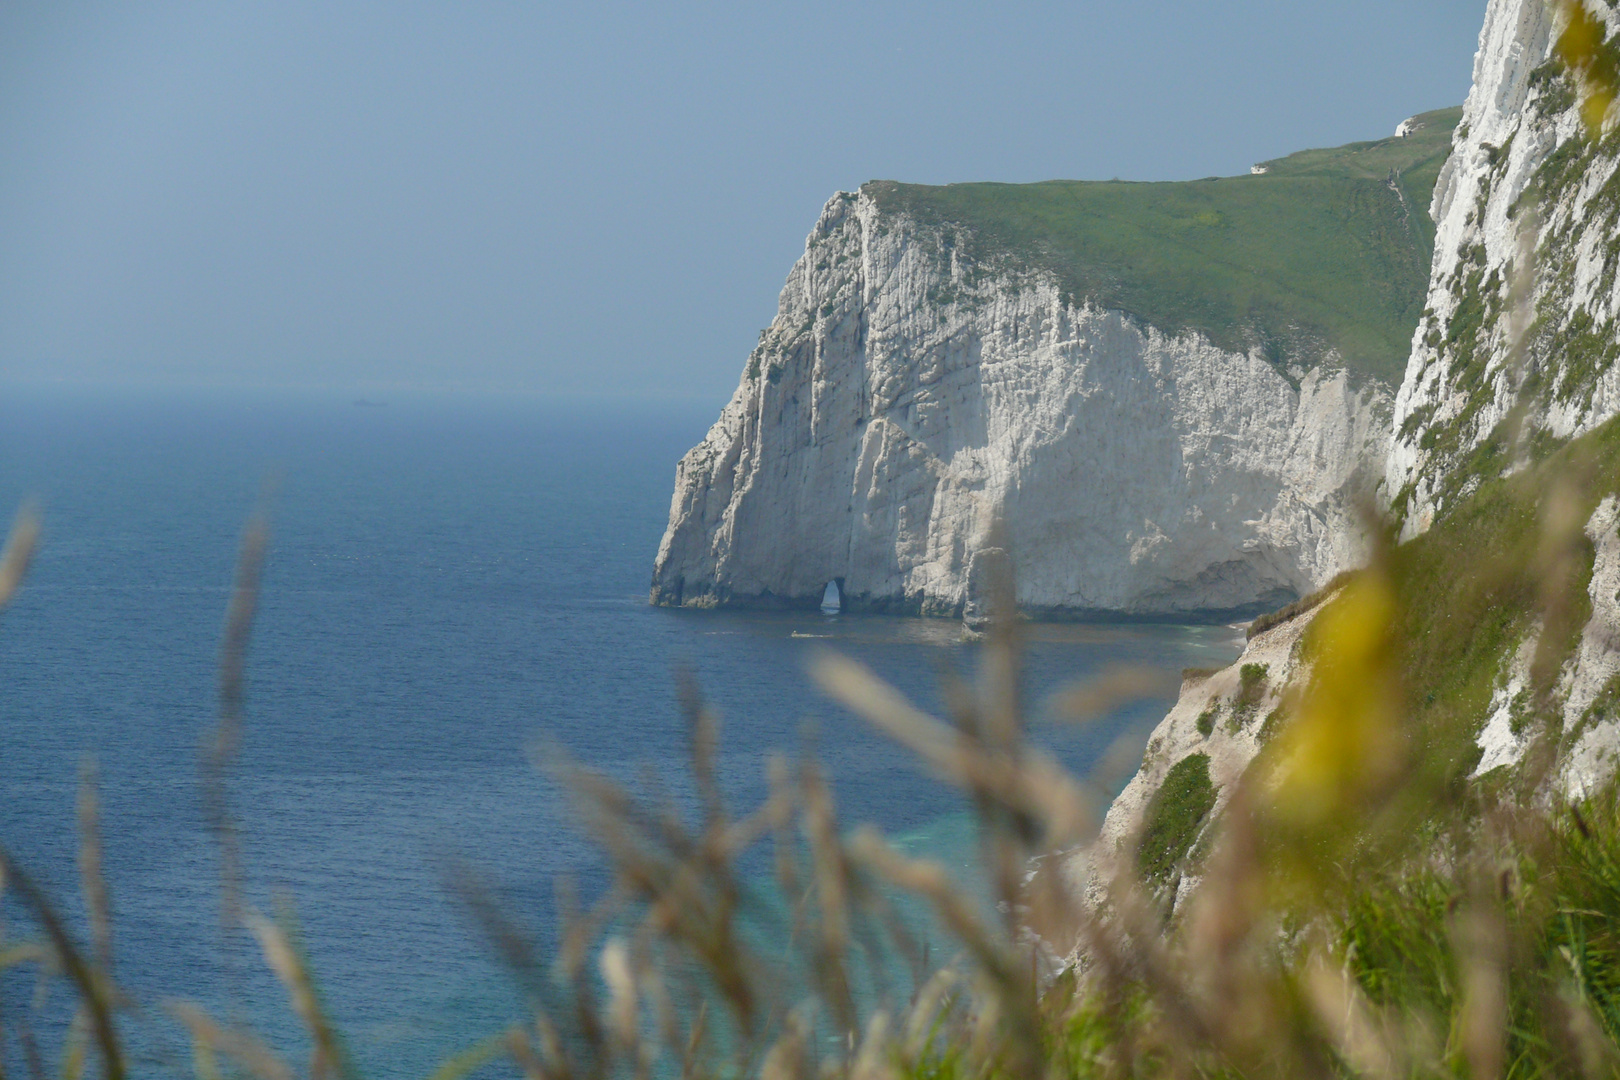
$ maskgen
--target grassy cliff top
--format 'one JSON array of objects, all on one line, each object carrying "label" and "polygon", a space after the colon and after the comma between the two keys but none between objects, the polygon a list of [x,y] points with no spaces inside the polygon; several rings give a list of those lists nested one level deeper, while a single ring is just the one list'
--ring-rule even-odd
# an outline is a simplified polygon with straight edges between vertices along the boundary
[{"label": "grassy cliff top", "polygon": [[931,187],[875,180],[864,188],[883,207],[961,232],[954,241],[965,253],[990,262],[1005,257],[1055,273],[1072,299],[1088,298],[1173,333],[1196,329],[1225,347],[1262,346],[1277,364],[1314,361],[1325,348],[1337,349],[1352,370],[1398,384],[1425,299],[1434,238],[1428,205],[1462,110],[1455,108],[1423,114],[1411,135],[1300,153],[1264,163],[1264,174],[1159,183],[1056,181],[1028,184],[973,183]]}]

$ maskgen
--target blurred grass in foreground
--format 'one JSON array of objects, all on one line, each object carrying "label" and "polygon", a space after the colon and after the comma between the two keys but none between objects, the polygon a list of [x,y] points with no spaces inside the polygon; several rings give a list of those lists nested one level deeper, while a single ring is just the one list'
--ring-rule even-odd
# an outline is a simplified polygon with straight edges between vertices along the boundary
[{"label": "blurred grass in foreground", "polygon": [[[1572,801],[1560,796],[1556,768],[1577,732],[1564,731],[1555,688],[1589,611],[1592,546],[1581,530],[1600,498],[1620,493],[1620,419],[1562,448],[1542,448],[1514,414],[1481,444],[1471,468],[1477,489],[1421,539],[1379,549],[1368,568],[1337,581],[1303,642],[1309,665],[1273,738],[1217,810],[1191,768],[1175,835],[1095,881],[1065,856],[1094,836],[1099,809],[1130,762],[1114,757],[1092,783],[1072,777],[1024,741],[1017,626],[1005,581],[977,685],[947,684],[947,718],[928,716],[854,660],[825,655],[813,672],[822,689],[904,746],[969,800],[980,821],[982,874],[997,902],[988,909],[939,865],[899,854],[874,830],[841,827],[830,787],[814,760],[772,760],[770,798],[738,815],[722,803],[715,768],[718,726],[691,681],[681,684],[701,813],[695,822],[577,765],[557,770],[615,871],[615,886],[586,910],[568,901],[560,949],[544,959],[466,867],[449,878],[529,998],[529,1012],[442,1065],[432,1080],[480,1074],[559,1080],[635,1077],[893,1080],[1053,1080],[1060,1077],[1610,1077],[1620,1075],[1620,802],[1613,781]],[[197,1080],[354,1076],[291,924],[249,909],[242,896],[228,773],[241,736],[243,668],[267,536],[261,522],[248,528],[222,646],[220,725],[204,751],[204,800],[223,858],[221,919],[228,930],[251,932],[308,1038],[297,1062],[237,1021],[222,1021],[178,997],[160,1009],[189,1034]],[[0,1074],[17,1059],[30,1077],[129,1074],[119,1028],[139,1007],[117,984],[109,891],[101,876],[95,777],[86,771],[80,800],[81,880],[89,926],[76,931],[0,845],[0,884],[30,916],[27,938],[0,937],[0,967],[68,984],[77,1010],[59,1046],[41,1046],[27,1009],[0,1001]],[[1528,634],[1537,641],[1522,725],[1531,742],[1520,766],[1475,777],[1476,735],[1502,666]],[[1620,90],[1620,59],[1584,6],[1565,0],[1559,59],[1577,74],[1588,136],[1601,135]],[[1066,712],[1081,723],[1153,688],[1142,672],[1114,671],[1063,696]],[[0,562],[0,607],[23,579],[39,527],[25,511]],[[755,846],[769,845],[787,913],[767,911],[737,860]],[[1173,913],[1155,886],[1167,871],[1157,846],[1170,845],[1201,881]],[[935,953],[896,912],[901,895],[930,905],[952,945]],[[889,977],[898,957],[910,980]]]},{"label": "blurred grass in foreground", "polygon": [[[1216,811],[1205,788],[1175,848],[1197,862],[1201,883],[1170,915],[1152,837],[1141,860],[1122,859],[1112,880],[1089,880],[1066,855],[1095,836],[1100,808],[1134,760],[1114,755],[1094,782],[1074,778],[1024,740],[1017,618],[993,620],[977,683],[946,683],[947,717],[927,715],[853,659],[823,654],[812,673],[820,688],[915,754],[921,765],[962,792],[979,817],[982,873],[995,905],[933,863],[901,855],[873,830],[842,827],[828,782],[813,759],[773,759],[767,801],[738,814],[722,802],[715,765],[721,732],[692,679],[679,686],[700,809],[694,820],[576,764],[555,769],[615,871],[615,886],[587,909],[568,902],[557,954],[543,957],[468,868],[453,868],[448,878],[528,996],[530,1012],[446,1063],[434,1076],[620,1077],[908,1078],[1210,1076],[1612,1076],[1620,1065],[1620,818],[1611,788],[1575,804],[1558,800],[1547,783],[1560,732],[1542,722],[1547,750],[1514,776],[1473,779],[1454,697],[1475,702],[1478,686],[1416,697],[1412,682],[1466,656],[1472,640],[1435,644],[1435,587],[1449,590],[1443,614],[1512,599],[1525,605],[1490,641],[1509,640],[1520,621],[1567,627],[1569,600],[1588,580],[1553,556],[1620,472],[1620,425],[1615,423],[1525,472],[1480,487],[1489,527],[1463,513],[1341,581],[1302,642],[1310,664],[1278,733]],[[242,675],[267,533],[259,521],[247,530],[222,644],[220,726],[204,747],[205,802],[223,857],[221,920],[253,936],[308,1039],[296,1062],[239,1021],[226,1022],[177,996],[159,1008],[190,1037],[194,1077],[355,1076],[286,913],[269,919],[243,900],[228,777],[242,722]],[[89,924],[82,937],[0,847],[0,884],[32,915],[30,937],[0,940],[0,965],[66,982],[79,1006],[60,1046],[40,1047],[27,1013],[5,1002],[0,1028],[31,1076],[129,1075],[118,1030],[138,1005],[117,986],[108,887],[101,879],[94,775],[86,773],[81,800],[81,875]],[[1076,723],[1161,689],[1147,672],[1114,669],[1056,699]],[[744,851],[768,846],[786,910],[774,910],[737,868]],[[38,527],[25,515],[0,565],[6,596],[22,578]],[[928,944],[897,908],[902,895],[926,903],[951,944]]]}]

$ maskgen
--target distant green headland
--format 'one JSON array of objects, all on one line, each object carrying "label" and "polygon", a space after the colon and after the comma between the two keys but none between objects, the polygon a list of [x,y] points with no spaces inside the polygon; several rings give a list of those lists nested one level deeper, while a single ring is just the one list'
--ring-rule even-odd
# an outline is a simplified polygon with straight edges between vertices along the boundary
[{"label": "distant green headland", "polygon": [[1404,136],[1300,153],[1260,164],[1252,175],[1179,182],[1054,181],[1026,184],[972,183],[932,186],[876,181],[865,188],[883,206],[946,229],[948,241],[986,271],[1009,259],[1057,275],[1067,297],[1121,310],[1167,332],[1199,331],[1224,348],[1260,347],[1280,367],[1305,350],[1336,349],[1351,370],[1398,385],[1424,303],[1435,235],[1428,204],[1463,110],[1454,107],[1414,117]]}]

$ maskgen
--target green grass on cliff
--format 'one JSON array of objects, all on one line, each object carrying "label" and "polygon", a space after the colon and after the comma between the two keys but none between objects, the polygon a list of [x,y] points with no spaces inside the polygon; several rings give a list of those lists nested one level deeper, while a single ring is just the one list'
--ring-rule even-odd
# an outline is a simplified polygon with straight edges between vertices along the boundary
[{"label": "green grass on cliff", "polygon": [[1325,347],[1337,349],[1352,370],[1398,384],[1424,302],[1434,239],[1427,205],[1462,110],[1450,109],[1424,114],[1414,135],[1300,153],[1266,163],[1266,174],[1163,183],[1053,181],[1031,184],[970,183],[935,187],[877,181],[865,188],[881,205],[945,227],[947,240],[988,270],[1007,256],[1057,274],[1071,298],[1089,297],[1167,331],[1198,330],[1225,347],[1262,346],[1279,365],[1314,360]]},{"label": "green grass on cliff", "polygon": [[1138,853],[1139,866],[1143,879],[1154,886],[1164,886],[1190,851],[1216,802],[1217,793],[1211,779],[1208,754],[1199,752],[1187,756],[1172,766],[1144,813],[1144,825]]}]

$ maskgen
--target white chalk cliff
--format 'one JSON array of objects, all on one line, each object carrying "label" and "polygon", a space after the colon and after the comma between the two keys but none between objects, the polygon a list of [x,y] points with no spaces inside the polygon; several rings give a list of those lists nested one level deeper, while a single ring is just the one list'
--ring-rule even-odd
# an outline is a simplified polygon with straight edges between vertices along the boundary
[{"label": "white chalk cliff", "polygon": [[[1553,55],[1569,13],[1536,0],[1491,0],[1476,57],[1474,82],[1452,156],[1437,185],[1433,209],[1438,235],[1429,301],[1398,398],[1386,483],[1409,536],[1420,534],[1470,493],[1483,477],[1522,469],[1539,452],[1592,430],[1620,413],[1620,281],[1620,157],[1612,105],[1599,137],[1590,136],[1581,114],[1578,77]],[[1559,775],[1566,790],[1583,791],[1613,773],[1620,761],[1620,719],[1612,706],[1620,685],[1619,523],[1612,496],[1599,505],[1584,528],[1595,553],[1589,596],[1591,615],[1576,649],[1561,669],[1555,695],[1564,731]],[[1481,770],[1518,761],[1529,744],[1514,717],[1536,642],[1534,633],[1504,665],[1490,715],[1480,733]],[[1585,8],[1611,39],[1620,28],[1620,13],[1596,3]]]},{"label": "white chalk cliff", "polygon": [[777,316],[749,359],[740,385],[703,442],[682,459],[651,590],[654,603],[691,606],[813,602],[837,579],[850,608],[958,615],[970,598],[975,556],[1002,544],[1013,560],[1020,604],[1036,613],[1178,613],[1269,604],[1309,591],[1361,557],[1357,502],[1374,484],[1388,444],[1390,395],[1376,379],[1348,375],[1327,348],[1285,373],[1254,351],[1223,350],[1198,333],[1168,334],[1129,316],[1068,295],[1051,273],[1006,262],[974,266],[938,227],[884,206],[865,188],[828,202],[782,292]]},{"label": "white chalk cliff", "polygon": [[[1565,16],[1542,0],[1490,0],[1475,62],[1474,81],[1451,156],[1436,186],[1431,212],[1437,231],[1429,300],[1397,398],[1385,487],[1411,536],[1426,530],[1437,515],[1469,492],[1469,475],[1481,472],[1483,450],[1498,471],[1522,465],[1522,444],[1512,447],[1510,416],[1522,415],[1519,430],[1559,441],[1584,433],[1620,411],[1620,334],[1615,321],[1620,312],[1620,161],[1609,138],[1586,138],[1574,81],[1550,55]],[[1615,32],[1620,15],[1600,4],[1589,10]]]}]

